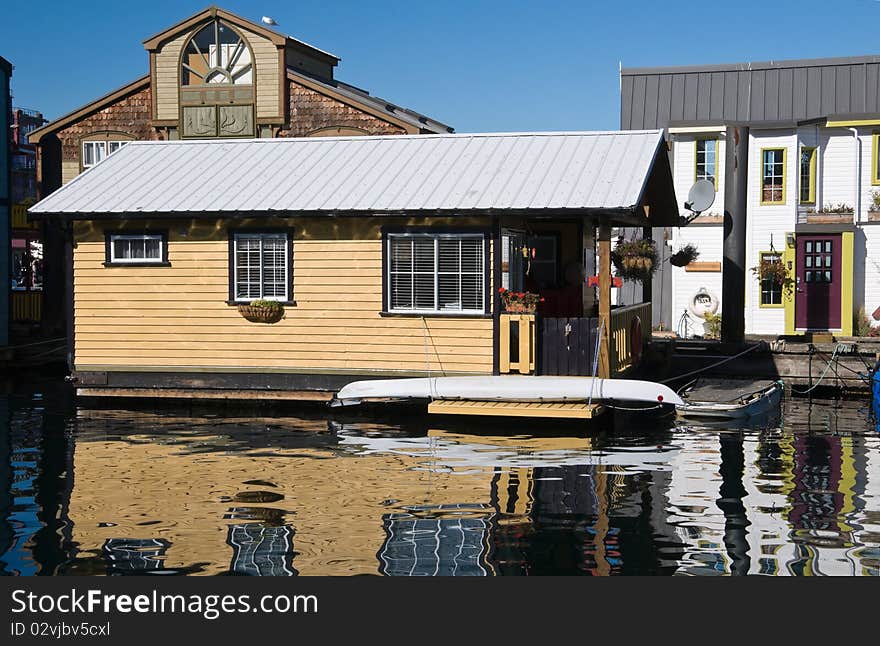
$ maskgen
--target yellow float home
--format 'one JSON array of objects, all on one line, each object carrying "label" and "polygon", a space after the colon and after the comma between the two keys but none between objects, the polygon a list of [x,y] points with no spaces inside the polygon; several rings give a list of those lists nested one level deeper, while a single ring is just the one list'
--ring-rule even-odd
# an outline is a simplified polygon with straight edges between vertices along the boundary
[{"label": "yellow float home", "polygon": [[[351,380],[405,376],[536,374],[617,376],[633,365],[652,327],[649,301],[611,308],[611,227],[669,226],[679,220],[663,131],[338,137],[333,138],[139,141],[126,145],[29,209],[30,217],[56,219],[68,233],[71,378],[82,396],[325,399]],[[508,311],[500,289],[537,294],[537,314]]]}]

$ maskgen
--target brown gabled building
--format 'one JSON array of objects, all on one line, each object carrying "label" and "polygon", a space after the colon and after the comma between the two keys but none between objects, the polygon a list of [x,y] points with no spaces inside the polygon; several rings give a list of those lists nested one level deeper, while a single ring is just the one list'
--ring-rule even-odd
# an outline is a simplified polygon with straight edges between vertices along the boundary
[{"label": "brown gabled building", "polygon": [[[149,63],[149,73],[30,133],[29,142],[37,147],[37,169],[39,196],[43,198],[130,141],[220,138],[252,138],[451,133],[451,127],[334,79],[334,71],[341,59],[313,46],[216,7],[212,6],[143,41]],[[44,327],[50,331],[60,330],[63,321],[64,265],[51,259],[63,256],[63,237],[58,230],[46,230],[46,246]]]},{"label": "brown gabled building", "polygon": [[143,41],[149,60],[149,73],[38,129],[30,134],[30,142],[39,146],[40,196],[45,196],[129,141],[195,138],[266,137],[449,133],[453,129],[424,115],[402,108],[334,78],[334,70],[340,59],[334,55],[213,6]]}]

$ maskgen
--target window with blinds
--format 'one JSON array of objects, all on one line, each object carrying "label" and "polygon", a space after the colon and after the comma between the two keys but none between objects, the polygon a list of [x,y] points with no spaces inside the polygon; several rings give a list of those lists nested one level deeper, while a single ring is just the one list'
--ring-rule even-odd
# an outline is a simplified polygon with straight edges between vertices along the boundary
[{"label": "window with blinds", "polygon": [[480,234],[389,234],[387,241],[388,274],[387,279],[388,305],[389,311],[406,312],[452,312],[485,313],[485,253],[484,236]]},{"label": "window with blinds", "polygon": [[286,233],[236,233],[233,239],[233,267],[234,301],[248,301],[259,299],[282,301],[290,301],[289,286],[290,282],[289,251],[289,241]]}]

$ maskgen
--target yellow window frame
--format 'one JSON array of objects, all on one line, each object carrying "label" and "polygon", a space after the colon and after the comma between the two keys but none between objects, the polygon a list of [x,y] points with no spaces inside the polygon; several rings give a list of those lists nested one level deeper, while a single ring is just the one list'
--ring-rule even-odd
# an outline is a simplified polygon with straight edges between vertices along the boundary
[{"label": "yellow window frame", "polygon": [[[785,307],[784,300],[785,302],[784,286],[780,286],[780,303],[776,304],[764,304],[762,300],[763,294],[762,296],[763,288],[762,281],[758,281],[758,299],[759,307],[765,309],[781,309]],[[777,251],[772,251],[768,250],[759,252],[759,264],[764,261],[765,256],[774,256],[778,257],[780,263],[786,263],[783,252]]]},{"label": "yellow window frame", "polygon": [[[798,158],[798,196],[799,204],[804,205],[815,205],[816,201],[816,184],[817,178],[816,174],[817,164],[817,146],[801,146],[801,154]],[[801,172],[801,157],[805,151],[811,152],[810,163],[809,177],[808,179],[809,185],[808,200],[802,200],[802,187],[803,178]]]},{"label": "yellow window frame", "polygon": [[872,138],[872,171],[871,175],[872,179],[872,185],[880,185],[880,165],[880,139],[880,131],[874,131]]},{"label": "yellow window frame", "polygon": [[[760,202],[761,205],[782,205],[786,203],[787,195],[787,148],[779,146],[760,148],[759,180]],[[783,156],[782,163],[782,196],[780,201],[765,201],[763,198],[764,182],[764,154],[769,151],[782,151]]]},{"label": "yellow window frame", "polygon": [[700,142],[711,141],[715,141],[715,165],[713,177],[716,193],[718,189],[719,154],[720,150],[719,142],[719,138],[715,136],[697,136],[694,141],[694,182],[698,181],[698,149]]}]

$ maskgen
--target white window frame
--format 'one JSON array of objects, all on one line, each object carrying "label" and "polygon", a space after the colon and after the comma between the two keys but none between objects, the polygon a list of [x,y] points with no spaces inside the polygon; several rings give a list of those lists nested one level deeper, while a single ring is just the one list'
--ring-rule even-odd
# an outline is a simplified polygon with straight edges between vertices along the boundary
[{"label": "white window frame", "polygon": [[[290,236],[283,232],[233,232],[232,255],[231,260],[233,276],[232,293],[233,301],[237,303],[247,303],[256,300],[267,300],[283,302],[290,302],[291,296],[291,266],[290,247],[291,243]],[[260,249],[260,272],[259,287],[260,295],[253,297],[241,297],[238,293],[238,276],[239,272],[238,257],[238,241],[243,238],[261,240]],[[285,244],[284,259],[284,296],[263,296],[264,285],[263,274],[263,249],[262,241],[267,238],[284,240]]]},{"label": "white window frame", "polygon": [[[386,295],[387,312],[396,313],[442,315],[486,315],[486,288],[485,284],[487,255],[486,250],[486,238],[484,233],[459,233],[401,232],[399,233],[388,233],[386,237],[386,250],[387,268],[384,276]],[[481,267],[479,272],[481,289],[481,307],[474,309],[439,309],[438,301],[439,297],[439,243],[440,239],[475,239],[480,241]],[[396,239],[422,238],[434,239],[434,261],[433,276],[434,308],[429,309],[421,308],[407,308],[395,307],[392,300],[392,242]],[[461,285],[460,277],[466,273],[472,273],[458,271],[459,279]],[[415,289],[413,285],[413,300],[415,300]],[[416,272],[412,270],[411,274],[415,276]]]},{"label": "white window frame", "polygon": [[[159,233],[153,234],[141,234],[109,233],[109,253],[108,260],[109,264],[117,265],[134,264],[165,264],[167,256],[165,247],[166,243],[164,235]],[[154,240],[159,240],[159,258],[118,258],[115,254],[116,251],[115,242],[119,240],[135,240],[139,241]]]},{"label": "white window frame", "polygon": [[[123,146],[131,142],[131,140],[90,140],[82,142],[81,156],[82,162],[82,166],[84,170],[92,167],[108,158],[112,154],[119,150]],[[88,164],[86,162],[86,148],[90,146],[95,147],[99,147],[103,149],[103,157],[99,161]],[[110,152],[110,145],[117,144],[116,149]]]}]

